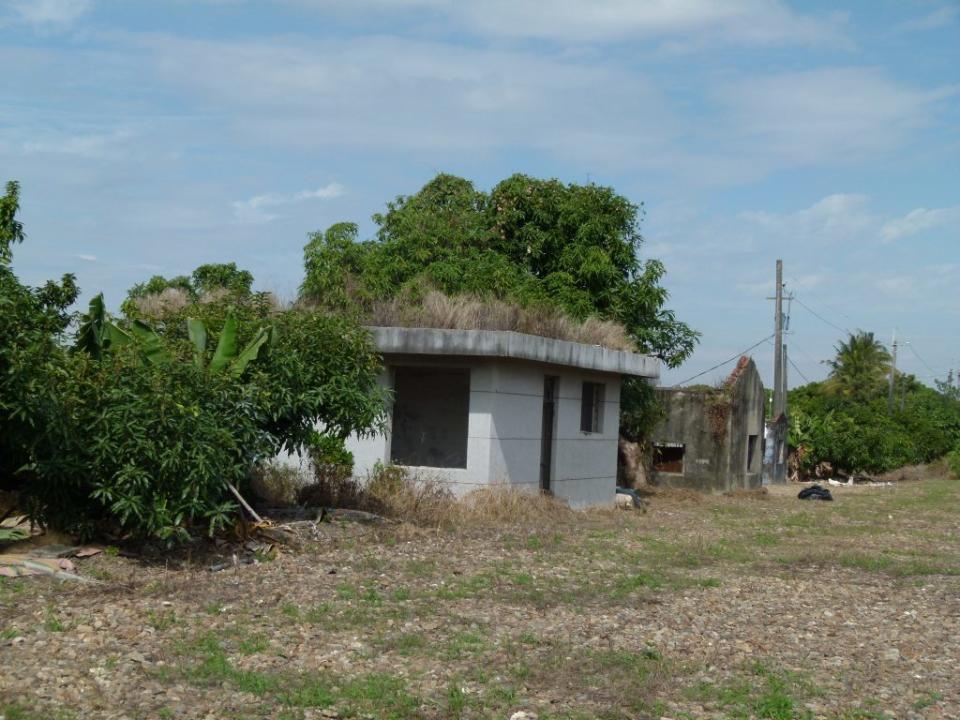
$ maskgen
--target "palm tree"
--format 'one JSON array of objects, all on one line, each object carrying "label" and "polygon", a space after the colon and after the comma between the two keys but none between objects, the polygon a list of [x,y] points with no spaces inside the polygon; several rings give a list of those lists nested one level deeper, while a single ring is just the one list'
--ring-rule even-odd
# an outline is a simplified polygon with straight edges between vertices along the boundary
[{"label": "palm tree", "polygon": [[831,373],[825,384],[828,391],[854,400],[864,402],[880,395],[891,368],[891,355],[881,342],[875,338],[872,332],[859,331],[848,337],[847,341],[835,346],[836,356],[829,362]]}]

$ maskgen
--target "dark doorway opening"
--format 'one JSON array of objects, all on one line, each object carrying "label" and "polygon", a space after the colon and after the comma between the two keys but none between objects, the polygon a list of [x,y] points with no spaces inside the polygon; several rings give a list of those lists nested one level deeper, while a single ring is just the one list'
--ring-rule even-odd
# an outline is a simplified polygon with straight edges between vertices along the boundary
[{"label": "dark doorway opening", "polygon": [[658,444],[654,446],[653,467],[655,471],[669,473],[674,473],[683,474],[684,445],[680,444]]},{"label": "dark doorway opening", "polygon": [[756,466],[757,460],[759,456],[757,452],[759,444],[759,435],[748,435],[748,442],[747,472],[757,472],[758,468]]},{"label": "dark doorway opening", "polygon": [[541,444],[540,477],[540,486],[542,491],[548,493],[552,492],[551,485],[551,476],[553,441],[556,412],[556,398],[559,381],[556,376],[545,376],[544,381]]}]

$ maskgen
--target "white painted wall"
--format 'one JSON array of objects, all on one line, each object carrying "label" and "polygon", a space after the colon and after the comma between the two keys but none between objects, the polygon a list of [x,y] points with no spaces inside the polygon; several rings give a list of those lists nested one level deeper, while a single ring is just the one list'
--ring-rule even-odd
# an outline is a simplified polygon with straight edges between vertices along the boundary
[{"label": "white painted wall", "polygon": [[[553,452],[552,485],[553,492],[574,507],[613,505],[616,481],[619,416],[620,377],[614,374],[595,373],[528,362],[504,360],[471,360],[424,362],[418,359],[410,364],[444,367],[468,365],[471,370],[467,469],[409,468],[414,472],[444,481],[458,494],[492,483],[505,483],[534,491],[539,488],[544,376],[551,375],[559,377]],[[386,434],[364,439],[350,438],[346,447],[354,454],[356,475],[363,477],[379,462],[389,462],[389,427]],[[602,433],[585,433],[580,430],[581,389],[585,381],[605,384]],[[384,387],[392,387],[391,375],[388,370],[380,379]]]}]

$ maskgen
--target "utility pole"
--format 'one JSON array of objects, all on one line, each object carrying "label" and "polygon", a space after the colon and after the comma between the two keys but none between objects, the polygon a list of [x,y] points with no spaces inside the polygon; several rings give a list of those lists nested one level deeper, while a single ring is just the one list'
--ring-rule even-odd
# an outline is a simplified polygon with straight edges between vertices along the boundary
[{"label": "utility pole", "polygon": [[895,383],[896,368],[897,350],[896,329],[894,329],[892,343],[892,357],[891,368],[889,377],[888,400],[888,412],[892,413],[894,401]]},{"label": "utility pole", "polygon": [[782,408],[784,415],[788,414],[788,361],[787,346],[784,342],[782,346],[783,365],[782,368],[782,387],[781,391],[782,403]]},{"label": "utility pole", "polygon": [[775,332],[774,385],[773,413],[775,420],[785,409],[783,386],[784,367],[783,346],[783,316],[782,312],[783,290],[782,274],[783,268],[782,259],[777,259],[776,264],[775,322]]}]

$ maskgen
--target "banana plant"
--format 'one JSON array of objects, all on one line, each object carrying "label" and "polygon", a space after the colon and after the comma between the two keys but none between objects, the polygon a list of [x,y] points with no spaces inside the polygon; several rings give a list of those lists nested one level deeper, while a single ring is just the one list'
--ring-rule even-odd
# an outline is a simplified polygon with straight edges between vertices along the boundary
[{"label": "banana plant", "polygon": [[80,350],[86,352],[97,360],[101,359],[106,351],[111,347],[119,347],[133,342],[133,337],[114,323],[109,317],[106,311],[102,293],[91,299],[88,308],[88,313],[84,316],[77,333],[74,347],[74,351]]},{"label": "banana plant", "polygon": [[171,358],[160,337],[154,330],[138,319],[132,323],[129,332],[112,321],[106,311],[102,293],[91,299],[87,313],[79,326],[74,346],[74,351],[84,351],[97,360],[102,359],[105,353],[112,348],[117,348],[136,342],[140,345],[147,362],[158,365],[170,362]]},{"label": "banana plant", "polygon": [[255,336],[243,349],[238,351],[237,334],[237,322],[234,314],[229,312],[220,333],[217,344],[209,363],[205,363],[208,333],[202,321],[194,318],[187,318],[188,335],[194,347],[194,360],[198,367],[206,367],[210,373],[226,373],[235,378],[241,376],[248,364],[257,358],[262,346],[273,337],[272,328],[260,328]]},{"label": "banana plant", "polygon": [[[172,356],[160,335],[147,324],[139,320],[134,320],[127,331],[112,321],[106,311],[103,297],[101,293],[90,301],[89,308],[78,330],[74,350],[82,350],[99,361],[111,349],[134,343],[138,345],[146,361],[155,365],[161,365],[172,361]],[[225,373],[235,378],[241,376],[248,364],[256,359],[263,345],[273,337],[272,328],[260,328],[255,336],[242,350],[238,350],[238,337],[237,321],[233,312],[229,312],[218,338],[218,342],[210,361],[206,363],[206,355],[208,332],[202,321],[194,318],[187,318],[188,336],[194,347],[194,361],[198,367],[205,368],[212,373]]]}]

